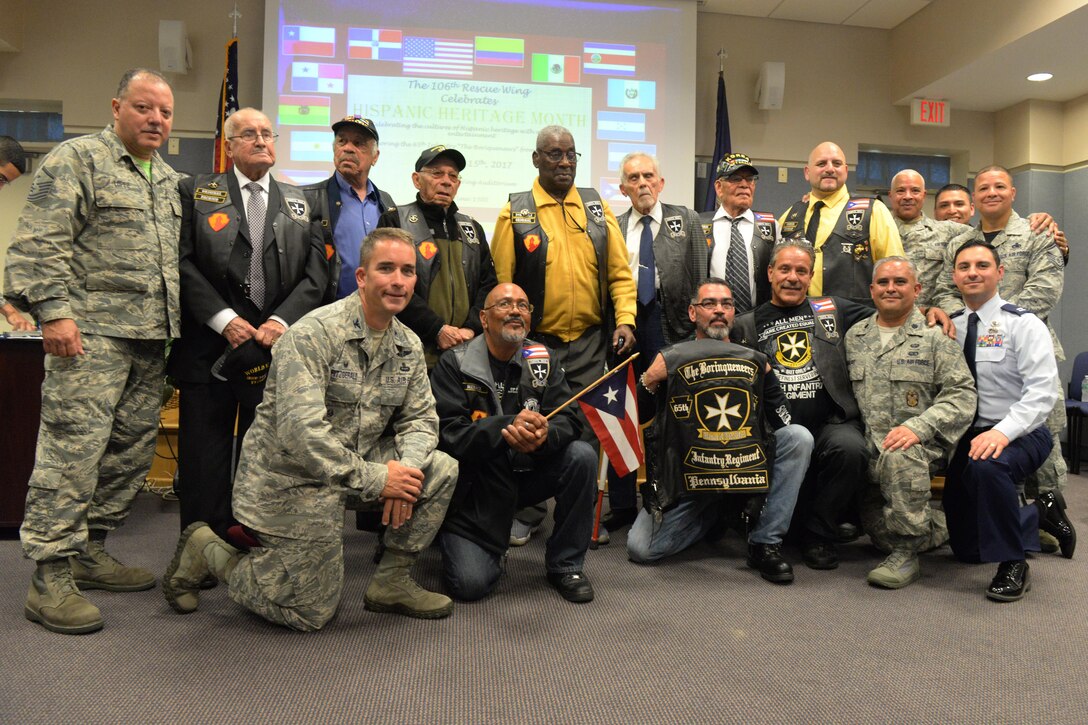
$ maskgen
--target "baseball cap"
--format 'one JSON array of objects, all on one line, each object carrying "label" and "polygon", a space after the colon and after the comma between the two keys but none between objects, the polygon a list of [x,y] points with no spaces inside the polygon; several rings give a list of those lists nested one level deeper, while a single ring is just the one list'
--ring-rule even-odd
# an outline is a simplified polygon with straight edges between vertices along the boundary
[{"label": "baseball cap", "polygon": [[419,172],[423,168],[431,164],[437,157],[445,156],[451,159],[456,166],[458,171],[463,171],[466,166],[466,161],[464,156],[460,152],[455,149],[441,145],[437,145],[429,148],[423,151],[415,164],[415,171]]},{"label": "baseball cap", "polygon": [[379,140],[378,132],[372,120],[358,115],[349,115],[332,124],[331,128],[335,132],[342,128],[350,125],[372,136],[376,141]]},{"label": "baseball cap", "polygon": [[758,174],[758,169],[751,162],[750,157],[744,154],[736,153],[732,153],[722,158],[718,165],[715,178],[727,177],[744,168],[750,169],[753,173]]}]

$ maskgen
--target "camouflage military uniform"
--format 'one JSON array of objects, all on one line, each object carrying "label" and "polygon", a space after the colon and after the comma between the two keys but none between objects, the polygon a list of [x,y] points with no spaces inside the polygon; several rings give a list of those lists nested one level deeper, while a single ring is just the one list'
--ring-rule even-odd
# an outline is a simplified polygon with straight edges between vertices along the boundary
[{"label": "camouflage military uniform", "polygon": [[[976,389],[960,348],[937,327],[929,328],[920,312],[915,310],[884,349],[874,316],[856,325],[845,335],[850,378],[861,412],[873,457],[869,470],[871,480],[879,486],[869,486],[863,507],[863,525],[876,546],[886,552],[899,548],[919,552],[948,540],[943,513],[930,509],[930,480],[935,468],[945,461],[973,419],[976,407]],[[922,440],[906,450],[884,451],[882,442],[889,431],[900,424],[908,428]]]},{"label": "camouflage military uniform", "polygon": [[[1013,211],[1005,229],[993,239],[992,244],[998,252],[1006,273],[998,286],[998,294],[1006,301],[1029,310],[1046,323],[1051,336],[1057,362],[1065,359],[1063,348],[1047,318],[1061,297],[1064,281],[1064,260],[1052,238],[1043,232],[1031,232],[1029,221]],[[1054,380],[1058,392],[1058,400],[1047,419],[1046,424],[1054,439],[1054,445],[1046,461],[1027,480],[1025,486],[1029,499],[1040,493],[1064,489],[1067,477],[1067,467],[1061,452],[1059,437],[1067,422],[1061,380]],[[950,313],[963,308],[962,300],[952,280],[953,259],[957,247],[950,247],[946,252],[946,271],[939,283],[937,304]],[[983,233],[976,229],[976,239],[983,239]]]},{"label": "camouflage military uniform", "polygon": [[[395,319],[380,339],[366,326],[358,293],[308,314],[289,329],[273,349],[273,362],[262,402],[244,442],[234,486],[233,503],[235,518],[258,533],[262,544],[241,559],[230,578],[230,597],[270,621],[301,629],[319,628],[335,614],[343,584],[342,533],[346,498],[357,498],[375,508],[387,478],[386,462],[392,459],[425,472],[424,490],[409,522],[399,529],[387,528],[384,541],[389,550],[417,553],[429,545],[442,523],[457,477],[457,462],[437,450],[438,420],[419,338]],[[389,425],[395,435],[381,437]]]},{"label": "camouflage military uniform", "polygon": [[974,228],[951,221],[937,221],[923,215],[910,222],[904,222],[896,217],[896,221],[907,258],[913,263],[916,269],[918,282],[923,286],[915,303],[925,308],[933,304],[936,298],[938,280],[945,269],[947,251],[956,249],[968,240],[976,238],[977,232]]},{"label": "camouflage military uniform", "polygon": [[177,187],[178,175],[156,154],[152,160],[150,182],[111,127],[102,132],[65,141],[45,158],[33,181],[7,257],[5,291],[13,303],[43,323],[70,317],[79,327],[85,354],[72,357],[46,356],[40,432],[21,533],[25,555],[37,562],[75,555],[86,549],[88,529],[113,530],[121,525],[153,459],[164,372],[164,340],[179,333],[179,293],[177,249],[181,211]]}]

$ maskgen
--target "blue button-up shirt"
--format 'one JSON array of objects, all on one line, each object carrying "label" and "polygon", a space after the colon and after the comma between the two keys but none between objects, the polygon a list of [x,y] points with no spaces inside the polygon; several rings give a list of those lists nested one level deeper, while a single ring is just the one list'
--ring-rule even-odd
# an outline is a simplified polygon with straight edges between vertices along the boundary
[{"label": "blue button-up shirt", "polygon": [[[996,294],[976,311],[979,317],[975,343],[978,398],[978,411],[974,426],[992,426],[1012,441],[1044,423],[1059,394],[1055,383],[1058,373],[1052,342],[1046,324],[1029,312],[1018,314],[1002,308],[1008,303]],[[965,340],[970,310],[966,309],[954,318],[958,340]]]},{"label": "blue button-up shirt", "polygon": [[376,228],[380,214],[380,198],[374,183],[367,179],[367,193],[363,199],[359,198],[355,191],[344,179],[338,171],[334,175],[341,192],[341,205],[333,236],[336,249],[342,262],[337,297],[342,298],[355,292],[358,287],[355,278],[355,272],[359,265],[360,259],[359,255],[361,243],[365,236]]}]

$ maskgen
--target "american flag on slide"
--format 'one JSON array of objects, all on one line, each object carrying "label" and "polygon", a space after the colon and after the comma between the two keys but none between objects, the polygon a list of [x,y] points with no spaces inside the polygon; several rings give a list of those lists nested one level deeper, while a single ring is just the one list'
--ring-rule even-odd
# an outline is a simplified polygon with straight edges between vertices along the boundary
[{"label": "american flag on slide", "polygon": [[639,423],[633,366],[629,363],[614,372],[582,395],[578,401],[587,419],[601,443],[603,449],[618,475],[624,476],[636,471],[643,462],[644,455],[639,435]]},{"label": "american flag on slide", "polygon": [[474,46],[472,42],[420,37],[405,37],[403,47],[403,72],[428,75],[461,76],[472,76],[474,53]]}]

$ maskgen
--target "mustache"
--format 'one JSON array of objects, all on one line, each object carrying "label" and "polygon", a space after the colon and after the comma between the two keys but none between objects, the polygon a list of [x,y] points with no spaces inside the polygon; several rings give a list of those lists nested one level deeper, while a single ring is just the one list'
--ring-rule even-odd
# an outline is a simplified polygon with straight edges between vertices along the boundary
[{"label": "mustache", "polygon": [[503,323],[505,324],[515,322],[524,326],[524,322],[520,315],[511,315],[504,318]]}]

